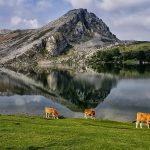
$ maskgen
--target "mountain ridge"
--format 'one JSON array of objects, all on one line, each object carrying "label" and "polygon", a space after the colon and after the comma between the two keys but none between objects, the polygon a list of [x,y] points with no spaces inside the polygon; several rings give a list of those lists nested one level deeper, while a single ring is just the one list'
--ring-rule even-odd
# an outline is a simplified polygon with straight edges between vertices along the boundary
[{"label": "mountain ridge", "polygon": [[24,61],[30,64],[31,60],[37,61],[44,58],[43,56],[46,52],[47,56],[46,59],[53,56],[59,56],[60,54],[65,52],[71,47],[75,48],[75,47],[80,49],[80,47],[85,48],[91,47],[102,46],[106,45],[113,44],[120,41],[115,35],[111,33],[107,25],[93,13],[89,13],[86,9],[77,9],[71,10],[59,18],[38,29],[27,29],[21,30],[9,31],[3,34],[0,34],[0,64],[13,63],[17,61]]}]

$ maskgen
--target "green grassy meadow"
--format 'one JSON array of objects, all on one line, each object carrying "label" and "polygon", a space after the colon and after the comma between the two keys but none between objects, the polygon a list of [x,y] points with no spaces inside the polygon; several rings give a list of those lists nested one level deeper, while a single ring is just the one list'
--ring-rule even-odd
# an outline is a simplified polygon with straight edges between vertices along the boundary
[{"label": "green grassy meadow", "polygon": [[120,50],[125,51],[141,51],[150,50],[150,42],[136,42],[138,43],[134,43],[126,46],[120,46]]},{"label": "green grassy meadow", "polygon": [[135,149],[138,150],[146,150],[150,149],[150,130],[146,128],[146,126],[142,129],[136,129],[135,124],[131,123],[123,123],[111,121],[94,120],[88,119],[89,120],[81,119],[62,119],[56,120],[46,119],[41,117],[29,116],[22,116],[4,115],[0,115],[0,150],[6,149],[7,150],[38,150],[42,149],[51,150],[55,149],[60,150],[64,149],[69,150],[91,150],[89,149],[96,150],[131,150]]},{"label": "green grassy meadow", "polygon": [[112,49],[117,48],[121,51],[119,52],[127,52],[131,51],[134,52],[141,51],[150,50],[150,42],[146,42],[142,41],[144,42],[140,41],[142,42],[134,42],[130,44],[120,44],[107,49],[105,50],[114,50]]}]

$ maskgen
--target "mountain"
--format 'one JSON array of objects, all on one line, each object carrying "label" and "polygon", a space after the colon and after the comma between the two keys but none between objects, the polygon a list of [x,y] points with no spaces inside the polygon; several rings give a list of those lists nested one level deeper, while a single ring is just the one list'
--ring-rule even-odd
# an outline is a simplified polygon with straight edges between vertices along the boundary
[{"label": "mountain", "polygon": [[76,9],[68,12],[66,14],[59,18],[38,29],[14,30],[16,31],[6,30],[0,31],[0,64],[19,62],[25,62],[27,63],[38,62],[38,60],[49,59],[54,56],[57,56],[65,52],[70,48],[79,49],[84,49],[86,52],[86,48],[90,48],[112,44],[120,41],[115,35],[111,33],[107,25],[100,19],[94,14],[89,12],[85,9]]},{"label": "mountain", "polygon": [[11,32],[11,30],[7,29],[3,29],[1,30],[0,31],[0,35],[7,34]]}]

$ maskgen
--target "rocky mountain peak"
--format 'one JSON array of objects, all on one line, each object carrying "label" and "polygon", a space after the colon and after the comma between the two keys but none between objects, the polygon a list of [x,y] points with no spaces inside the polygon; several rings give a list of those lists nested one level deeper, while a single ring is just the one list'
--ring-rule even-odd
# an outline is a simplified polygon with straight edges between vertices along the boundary
[{"label": "rocky mountain peak", "polygon": [[[87,41],[93,38],[98,38],[99,36],[99,39],[105,42],[111,42],[118,41],[118,40],[115,35],[112,34],[109,29],[107,25],[93,13],[88,12],[86,9],[82,9],[82,8],[80,9],[75,9],[70,11],[56,21],[57,23],[58,31],[65,31],[64,33],[68,38],[69,41],[73,43],[74,42],[79,44],[79,43]],[[62,23],[59,25],[58,21]]]},{"label": "rocky mountain peak", "polygon": [[81,9],[74,9],[69,11],[65,14],[63,15],[69,17],[74,16],[78,16],[76,15],[80,16],[84,16],[87,12],[88,13],[87,9],[79,8]]}]

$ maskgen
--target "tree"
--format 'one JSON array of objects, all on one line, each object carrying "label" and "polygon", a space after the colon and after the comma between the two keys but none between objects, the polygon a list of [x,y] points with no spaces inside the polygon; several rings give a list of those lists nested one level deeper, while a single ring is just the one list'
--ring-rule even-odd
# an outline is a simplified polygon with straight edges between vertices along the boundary
[{"label": "tree", "polygon": [[141,66],[146,58],[145,52],[143,51],[139,51],[137,55],[137,59],[139,60],[139,63]]}]

